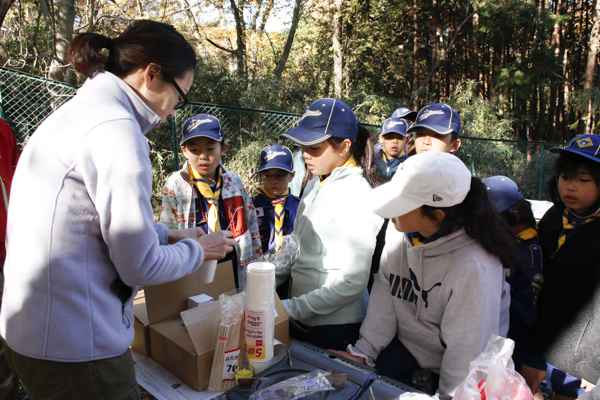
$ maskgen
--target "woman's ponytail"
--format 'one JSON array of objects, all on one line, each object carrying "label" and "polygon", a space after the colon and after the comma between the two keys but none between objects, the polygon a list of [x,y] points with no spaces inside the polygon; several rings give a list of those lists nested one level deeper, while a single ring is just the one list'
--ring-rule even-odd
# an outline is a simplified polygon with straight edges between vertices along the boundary
[{"label": "woman's ponytail", "polygon": [[111,48],[112,39],[97,33],[84,33],[75,37],[71,42],[67,50],[66,57],[73,69],[87,78],[93,75],[94,72],[100,69],[104,69],[107,60],[107,56],[101,50]]}]

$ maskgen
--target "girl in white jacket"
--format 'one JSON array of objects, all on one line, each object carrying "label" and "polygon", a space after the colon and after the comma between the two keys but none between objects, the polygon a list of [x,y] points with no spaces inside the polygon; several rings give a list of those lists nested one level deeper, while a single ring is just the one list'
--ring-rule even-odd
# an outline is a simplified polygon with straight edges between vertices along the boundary
[{"label": "girl in white jacket", "polygon": [[[377,367],[380,374],[411,384],[413,371],[419,368],[430,369],[436,378],[439,373],[439,398],[449,399],[468,372],[469,364],[485,347],[491,334],[506,335],[508,328],[510,297],[510,289],[504,278],[503,266],[509,266],[516,253],[509,227],[500,219],[491,205],[481,181],[473,176],[459,159],[447,153],[427,152],[410,157],[401,167],[391,182],[369,193],[369,202],[377,214],[391,219],[379,271],[374,284],[367,314],[360,331],[361,338],[345,352],[336,353],[348,358]],[[379,357],[391,362],[380,362]]]},{"label": "girl in white jacket", "polygon": [[338,99],[322,99],[313,103],[304,114],[297,127],[281,135],[301,145],[308,172],[320,177],[311,181],[304,191],[303,197],[298,209],[293,232],[300,237],[300,254],[291,271],[292,283],[291,298],[282,302],[290,318],[300,324],[301,330],[291,331],[292,336],[324,348],[344,349],[348,343],[354,343],[358,337],[360,325],[366,314],[368,294],[366,289],[377,235],[384,221],[366,206],[364,197],[377,181],[377,174],[372,161],[373,150],[368,129],[359,126],[351,109]]}]

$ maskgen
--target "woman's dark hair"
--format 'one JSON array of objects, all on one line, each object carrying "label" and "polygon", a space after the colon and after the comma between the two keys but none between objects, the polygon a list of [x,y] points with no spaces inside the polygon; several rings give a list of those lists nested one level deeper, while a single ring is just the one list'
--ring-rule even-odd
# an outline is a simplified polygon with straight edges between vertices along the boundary
[{"label": "woman's dark hair", "polygon": [[[498,257],[505,268],[511,268],[518,259],[518,249],[512,229],[496,210],[489,199],[485,185],[477,177],[471,177],[471,189],[462,203],[451,207],[443,208],[436,208],[423,205],[421,211],[423,216],[433,221],[440,223],[440,229],[450,232],[455,228],[464,228],[467,234],[480,242],[487,252]],[[445,213],[444,219],[440,222],[433,212],[438,209]]]},{"label": "woman's dark hair", "polygon": [[[194,69],[196,65],[196,56],[192,47],[178,31],[171,25],[149,20],[140,20],[134,22],[122,33],[117,38],[112,39],[97,33],[83,33],[74,38],[67,49],[67,59],[75,70],[86,77],[90,77],[98,70],[103,69],[121,78],[125,77],[139,68],[145,68],[148,64],[153,63],[160,65],[161,70],[173,78],[183,78],[187,72]],[[101,50],[108,49],[108,56]]]},{"label": "woman's dark hair", "polygon": [[[536,227],[536,221],[531,208],[531,204],[525,199],[523,198],[513,206],[506,210],[500,213],[503,218],[509,225],[514,227],[517,223],[521,222],[526,224],[531,227]],[[518,214],[521,218],[516,218]]]},{"label": "woman's dark hair", "polygon": [[[548,180],[547,185],[550,198],[555,205],[563,207],[564,205],[560,197],[558,190],[558,180],[561,175],[567,179],[571,179],[575,177],[582,166],[587,170],[594,180],[597,186],[600,186],[600,163],[579,155],[567,152],[563,152],[554,164],[552,177]],[[600,198],[592,208],[590,209],[596,209],[600,207]]]},{"label": "woman's dark hair", "polygon": [[[379,175],[375,163],[373,145],[370,132],[366,127],[359,125],[358,129],[357,138],[351,144],[350,151],[357,163],[363,170],[363,175],[365,178],[373,188],[380,185]],[[334,148],[338,148],[344,139],[333,137],[328,139]]]}]

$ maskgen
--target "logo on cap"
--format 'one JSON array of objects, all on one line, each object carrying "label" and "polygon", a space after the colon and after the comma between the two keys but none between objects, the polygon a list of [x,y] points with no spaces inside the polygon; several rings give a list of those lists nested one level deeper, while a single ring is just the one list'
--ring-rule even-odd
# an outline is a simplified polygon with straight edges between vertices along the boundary
[{"label": "logo on cap", "polygon": [[188,133],[192,132],[192,131],[200,125],[206,123],[208,123],[212,121],[210,118],[207,118],[203,119],[196,119],[192,120],[188,126]]},{"label": "logo on cap", "polygon": [[588,138],[584,138],[576,141],[580,149],[581,148],[588,147],[593,146],[593,145],[592,141]]},{"label": "logo on cap", "polygon": [[404,123],[401,121],[391,121],[391,120],[387,123],[386,128],[387,129],[389,129],[397,125],[401,125]]},{"label": "logo on cap", "polygon": [[288,154],[283,151],[278,151],[268,150],[264,157],[265,161],[269,161],[276,157],[280,155],[282,155],[284,156]]},{"label": "logo on cap", "polygon": [[443,198],[440,196],[433,194],[433,200],[434,202],[439,201],[443,201]]},{"label": "logo on cap", "polygon": [[310,116],[321,116],[322,114],[320,110],[307,110],[303,115],[299,121],[302,121],[305,117]]},{"label": "logo on cap", "polygon": [[421,116],[419,120],[420,121],[422,121],[433,115],[441,115],[445,114],[444,111],[440,110],[426,110]]}]

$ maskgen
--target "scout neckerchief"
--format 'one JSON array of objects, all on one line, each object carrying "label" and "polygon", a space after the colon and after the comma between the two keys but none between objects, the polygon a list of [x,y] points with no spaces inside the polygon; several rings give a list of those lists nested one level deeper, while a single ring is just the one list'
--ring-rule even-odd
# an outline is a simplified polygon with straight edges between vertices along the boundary
[{"label": "scout neckerchief", "polygon": [[274,231],[275,241],[277,245],[277,251],[281,248],[282,239],[283,235],[283,226],[285,214],[284,206],[287,198],[290,194],[289,188],[280,196],[274,196],[263,186],[256,189],[257,193],[263,195],[271,200],[271,203],[274,207],[274,225],[275,233]]},{"label": "scout neckerchief", "polygon": [[[340,167],[354,168],[357,167],[357,164],[353,156],[350,156],[350,157],[346,162],[345,164]],[[320,182],[320,187],[321,187],[325,184],[328,179],[330,175],[326,175],[328,176],[321,176],[319,177],[321,181]]]},{"label": "scout neckerchief", "polygon": [[600,209],[595,214],[590,216],[586,218],[580,218],[576,216],[566,207],[563,213],[562,221],[563,223],[563,230],[560,235],[558,239],[558,246],[556,252],[560,249],[565,242],[569,231],[577,229],[583,225],[594,221],[600,217]]},{"label": "scout neckerchief", "polygon": [[208,216],[207,221],[208,233],[213,233],[221,230],[219,219],[218,202],[221,193],[222,185],[222,177],[223,169],[221,165],[219,165],[216,170],[217,176],[217,183],[214,192],[211,188],[207,181],[196,171],[189,165],[189,173],[194,185],[203,197],[205,198],[209,205]]},{"label": "scout neckerchief", "polygon": [[535,238],[538,236],[538,232],[536,228],[534,227],[533,227],[525,229],[517,234],[517,240],[519,243],[524,242],[533,238]]},{"label": "scout neckerchief", "polygon": [[381,150],[382,157],[385,162],[389,165],[390,163],[391,162],[397,159],[400,159],[405,156],[405,153],[403,149],[400,154],[395,158],[388,158],[387,154],[384,147],[382,147]]},{"label": "scout neckerchief", "polygon": [[411,241],[414,247],[420,246],[434,241],[455,231],[457,227],[451,227],[453,228],[441,229],[433,235],[425,239],[419,232],[411,232],[406,234]]}]

